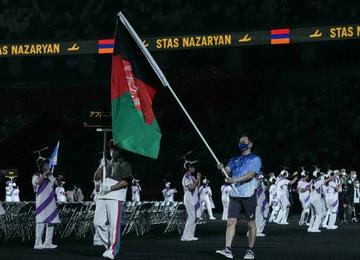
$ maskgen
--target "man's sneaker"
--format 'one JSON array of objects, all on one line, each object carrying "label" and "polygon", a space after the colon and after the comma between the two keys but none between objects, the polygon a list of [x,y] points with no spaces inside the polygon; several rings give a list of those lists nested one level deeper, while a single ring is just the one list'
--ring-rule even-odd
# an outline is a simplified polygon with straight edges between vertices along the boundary
[{"label": "man's sneaker", "polygon": [[222,249],[224,250],[217,250],[216,253],[219,254],[220,254],[226,257],[226,258],[233,259],[233,256],[232,251],[231,251],[227,249]]},{"label": "man's sneaker", "polygon": [[256,234],[256,237],[265,237],[266,235],[264,233],[260,232]]},{"label": "man's sneaker", "polygon": [[197,241],[199,239],[197,237],[193,237],[192,236],[191,241]]},{"label": "man's sneaker", "polygon": [[35,244],[34,247],[34,249],[44,249],[44,248],[43,244]]},{"label": "man's sneaker", "polygon": [[254,259],[255,257],[255,256],[254,252],[250,249],[249,249],[245,251],[247,252],[246,253],[243,259]]}]

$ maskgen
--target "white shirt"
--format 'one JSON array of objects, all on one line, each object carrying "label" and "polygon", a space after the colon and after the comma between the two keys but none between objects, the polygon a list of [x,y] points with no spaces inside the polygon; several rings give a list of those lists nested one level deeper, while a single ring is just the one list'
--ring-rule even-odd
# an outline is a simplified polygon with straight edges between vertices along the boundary
[{"label": "white shirt", "polygon": [[12,202],[20,202],[20,200],[19,196],[20,190],[18,188],[14,188],[12,192]]},{"label": "white shirt", "polygon": [[168,202],[172,202],[174,201],[174,197],[175,189],[168,188],[164,188],[162,191],[164,199],[164,201]]},{"label": "white shirt", "polygon": [[229,198],[230,193],[231,189],[232,189],[230,185],[224,185],[221,187],[222,199],[223,200],[228,200]]},{"label": "white shirt", "polygon": [[279,179],[276,183],[277,191],[278,195],[284,195],[288,196],[289,195],[288,184],[291,182],[288,179],[283,178]]},{"label": "white shirt", "polygon": [[64,188],[60,186],[56,188],[55,191],[55,192],[57,199],[58,202],[67,202],[67,201]]},{"label": "white shirt", "polygon": [[360,203],[360,188],[354,187],[354,203]]}]

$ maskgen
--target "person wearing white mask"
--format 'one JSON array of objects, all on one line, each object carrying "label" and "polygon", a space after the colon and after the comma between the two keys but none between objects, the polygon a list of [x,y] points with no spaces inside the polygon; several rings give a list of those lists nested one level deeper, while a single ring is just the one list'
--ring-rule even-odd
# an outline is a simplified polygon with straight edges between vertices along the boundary
[{"label": "person wearing white mask", "polygon": [[273,176],[269,178],[270,185],[269,192],[269,205],[272,209],[269,220],[269,222],[274,222],[278,215],[280,211],[280,204],[279,197],[277,193],[276,182],[276,178],[277,177]]},{"label": "person wearing white mask", "polygon": [[214,220],[216,219],[213,215],[212,209],[215,208],[214,204],[212,200],[212,193],[211,189],[209,185],[209,181],[205,178],[202,183],[203,183],[199,188],[200,198],[202,206],[206,209],[210,220]]},{"label": "person wearing white mask", "polygon": [[[341,185],[338,177],[337,175],[334,179],[329,182],[327,186],[325,199],[328,210],[326,216],[326,217],[323,223],[323,227],[325,227],[328,229],[335,229],[338,227],[335,225],[339,206],[339,195],[338,195]],[[335,173],[331,171],[330,170],[328,178],[329,177],[331,177],[335,175]]]},{"label": "person wearing white mask", "polygon": [[269,205],[268,200],[266,196],[265,191],[266,190],[263,178],[265,177],[261,173],[258,177],[258,186],[256,190],[257,202],[255,217],[257,233],[256,236],[259,237],[264,237],[265,235],[263,232],[264,229],[266,224],[266,219],[268,218],[269,212]]},{"label": "person wearing white mask", "polygon": [[12,195],[11,198],[12,196],[11,201],[14,202],[20,202],[20,198],[19,196],[20,192],[19,188],[14,181],[12,185],[13,187]]},{"label": "person wearing white mask", "polygon": [[192,175],[195,173],[195,167],[192,163],[188,163],[188,164],[184,166],[187,170],[183,177],[182,181],[182,185],[184,190],[184,199],[183,201],[186,209],[187,215],[187,219],[183,233],[180,241],[195,241],[199,239],[194,236],[196,227],[196,219],[201,217],[201,212],[200,195],[198,189],[200,185],[201,181],[201,174],[197,171],[196,178]]},{"label": "person wearing white mask", "polygon": [[310,232],[321,232],[319,229],[322,219],[322,211],[321,192],[322,186],[333,180],[336,176],[335,175],[327,179],[321,178],[321,174],[319,169],[317,169],[313,172],[312,177],[311,185],[310,200],[310,204],[312,215],[309,227],[307,231]]},{"label": "person wearing white mask", "polygon": [[[280,204],[281,209],[275,221],[274,222],[278,224],[285,225],[289,224],[287,220],[288,218],[289,210],[290,206],[289,193],[289,184],[290,186],[296,182],[298,178],[296,177],[292,180],[288,180],[289,174],[286,170],[284,170],[280,172],[280,174],[279,178],[276,182],[277,192],[279,196]],[[294,176],[298,173],[296,172],[292,175]]]},{"label": "person wearing white mask", "polygon": [[62,203],[68,202],[67,201],[65,193],[65,190],[63,186],[64,186],[65,182],[61,181],[60,180],[58,188],[56,186],[55,192],[57,200],[57,202]]},{"label": "person wearing white mask", "polygon": [[299,199],[302,207],[302,211],[301,216],[299,221],[299,225],[303,225],[308,223],[308,219],[310,211],[309,200],[310,202],[310,186],[309,177],[305,170],[303,169],[301,173],[301,177],[302,177],[299,181],[297,185],[297,191],[299,195]]},{"label": "person wearing white mask", "polygon": [[140,202],[140,191],[142,190],[138,179],[134,179],[133,178],[131,187],[132,195],[132,202]]},{"label": "person wearing white mask", "polygon": [[165,204],[166,203],[170,203],[174,202],[174,194],[178,192],[177,191],[175,188],[171,188],[171,181],[170,183],[169,181],[165,183],[165,187],[162,191],[163,196]]},{"label": "person wearing white mask", "polygon": [[221,198],[223,207],[222,220],[227,220],[228,216],[228,215],[229,197],[231,189],[231,185],[230,184],[225,182],[225,184],[221,186]]}]

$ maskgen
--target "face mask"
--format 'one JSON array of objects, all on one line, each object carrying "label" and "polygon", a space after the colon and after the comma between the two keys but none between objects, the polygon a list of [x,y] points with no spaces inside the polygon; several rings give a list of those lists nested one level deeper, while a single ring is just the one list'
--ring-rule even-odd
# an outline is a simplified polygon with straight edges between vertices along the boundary
[{"label": "face mask", "polygon": [[241,143],[240,142],[239,147],[241,151],[246,151],[244,150],[248,149],[248,144]]}]

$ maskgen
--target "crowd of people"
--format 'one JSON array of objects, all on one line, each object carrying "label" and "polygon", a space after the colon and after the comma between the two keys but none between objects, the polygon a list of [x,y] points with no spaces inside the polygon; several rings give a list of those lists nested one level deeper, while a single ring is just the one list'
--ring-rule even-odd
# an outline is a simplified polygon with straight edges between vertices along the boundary
[{"label": "crowd of people", "polygon": [[[350,221],[357,222],[357,216],[360,212],[360,184],[355,170],[351,170],[348,174],[345,169],[323,171],[317,167],[311,172],[306,170],[302,167],[300,174],[296,171],[292,174],[285,168],[277,174],[273,173],[265,174],[261,172],[261,158],[251,152],[252,144],[251,137],[243,136],[240,140],[239,146],[241,155],[232,158],[225,167],[220,163],[217,167],[225,173],[225,182],[221,187],[221,199],[223,208],[221,220],[227,221],[225,240],[225,248],[215,252],[229,258],[233,258],[231,247],[234,239],[236,227],[241,211],[244,211],[248,227],[248,248],[243,259],[251,259],[255,258],[254,248],[256,237],[266,237],[264,230],[268,222],[281,225],[289,225],[288,219],[289,213],[294,205],[295,192],[297,192],[302,211],[297,225],[306,227],[309,233],[321,232],[321,228],[332,230],[338,228],[336,224],[339,220],[346,223]],[[111,140],[108,144],[111,160],[102,160],[94,175],[94,191],[92,195],[96,206],[94,218],[95,233],[93,242],[94,246],[105,246],[106,250],[103,254],[104,258],[114,259],[120,249],[120,243],[121,211],[126,200],[127,188],[131,187],[131,200],[135,203],[142,201],[140,195],[142,189],[139,179],[133,177],[131,165],[122,158],[119,148]],[[55,225],[61,222],[58,212],[56,203],[79,202],[85,200],[81,190],[74,185],[65,192],[63,176],[54,177],[51,162],[41,156],[37,161],[38,171],[32,176],[32,182],[36,199],[36,221],[34,249],[53,249],[58,247],[52,241]],[[209,220],[216,220],[212,211],[215,207],[209,180],[197,171],[197,161],[190,162],[185,159],[184,167],[185,173],[182,179],[182,183],[184,194],[183,201],[187,215],[186,223],[180,241],[195,241],[199,238],[195,236],[196,226],[206,214]],[[20,201],[18,187],[12,178],[6,185],[6,202],[15,202]],[[174,203],[174,196],[179,192],[171,186],[171,181],[165,180],[165,186],[161,192],[165,203]],[[0,215],[6,214],[0,203]]]}]

